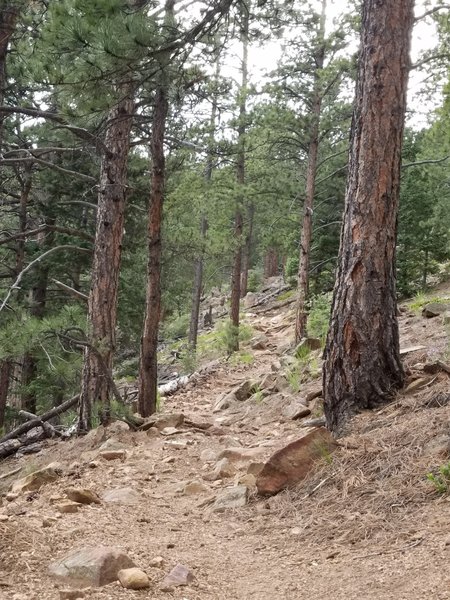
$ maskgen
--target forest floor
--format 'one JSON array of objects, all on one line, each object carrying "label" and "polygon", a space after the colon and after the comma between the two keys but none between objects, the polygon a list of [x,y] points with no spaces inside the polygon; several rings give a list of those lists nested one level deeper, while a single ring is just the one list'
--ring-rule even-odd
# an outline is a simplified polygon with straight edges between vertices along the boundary
[{"label": "forest floor", "polygon": [[[247,365],[222,362],[211,373],[165,400],[164,413],[182,412],[189,423],[168,436],[126,431],[122,424],[96,430],[84,438],[61,442],[51,441],[36,457],[11,458],[0,463],[0,484],[9,485],[11,481],[55,460],[62,464],[63,476],[36,492],[23,494],[0,505],[0,598],[6,600],[46,600],[61,598],[58,586],[48,573],[49,563],[80,547],[103,545],[119,547],[151,577],[151,588],[140,591],[125,590],[117,582],[87,591],[84,596],[92,600],[144,598],[198,600],[271,599],[398,600],[450,599],[450,496],[438,494],[426,476],[448,460],[450,444],[449,374],[441,372],[431,375],[424,372],[423,365],[445,357],[449,342],[441,317],[426,319],[405,305],[400,318],[402,347],[425,346],[404,356],[409,386],[391,404],[356,417],[329,461],[325,459],[305,481],[268,499],[252,494],[244,507],[214,513],[212,501],[224,490],[245,479],[249,461],[260,461],[302,434],[302,422],[284,418],[278,402],[287,399],[277,394],[249,399],[217,413],[212,410],[219,396],[247,378],[260,380],[275,368],[293,332],[293,306],[281,307],[275,302],[272,309],[256,309],[245,318],[257,332],[268,337],[266,349],[253,351],[254,361]],[[57,514],[53,503],[64,496],[64,489],[75,486],[90,489],[101,496],[110,489],[133,488],[127,504],[104,502],[83,507],[75,514]],[[214,468],[214,457],[228,447],[244,449],[235,475],[214,481],[203,478]],[[193,584],[166,592],[159,588],[163,578],[178,562],[190,568],[195,577]],[[109,438],[126,450],[126,460],[106,461],[98,457],[98,448]],[[300,398],[321,387],[317,377],[301,385]],[[201,482],[196,494],[187,493],[186,483]],[[314,417],[320,414],[320,399],[311,402]],[[449,296],[449,286],[441,286],[433,295]],[[159,567],[149,566],[158,555],[164,560]],[[19,467],[23,470],[9,478],[1,476]],[[192,424],[214,424],[210,429],[193,428]]]}]

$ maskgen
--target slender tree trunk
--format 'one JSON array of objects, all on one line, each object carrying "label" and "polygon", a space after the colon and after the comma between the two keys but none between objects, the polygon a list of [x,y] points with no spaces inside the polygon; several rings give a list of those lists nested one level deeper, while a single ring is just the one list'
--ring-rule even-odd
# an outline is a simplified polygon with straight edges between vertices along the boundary
[{"label": "slender tree trunk", "polygon": [[274,247],[270,247],[266,252],[264,260],[264,278],[269,278],[274,277],[278,275],[278,254]]},{"label": "slender tree trunk", "polygon": [[0,428],[4,427],[5,421],[5,414],[8,396],[9,387],[10,379],[12,371],[12,365],[10,361],[7,360],[0,363]]},{"label": "slender tree trunk", "polygon": [[168,111],[167,85],[163,84],[156,91],[152,130],[151,148],[152,168],[151,195],[150,199],[148,229],[148,263],[145,317],[141,342],[138,406],[139,413],[145,417],[155,413],[157,406],[157,357],[158,335],[161,305],[161,229],[165,182],[165,167],[164,144],[165,130]]},{"label": "slender tree trunk", "polygon": [[302,338],[307,336],[307,313],[306,304],[309,294],[309,275],[312,231],[313,211],[319,144],[321,110],[323,98],[320,77],[324,65],[325,51],[324,40],[325,36],[326,0],[322,0],[322,8],[318,38],[318,46],[314,76],[314,83],[309,140],[306,180],[305,198],[303,210],[303,216],[300,246],[298,278],[298,292],[296,312],[295,335],[295,342],[298,343]]},{"label": "slender tree trunk", "polygon": [[240,292],[242,299],[248,293],[248,275],[250,267],[253,242],[254,217],[255,213],[255,206],[253,202],[250,202],[247,213],[248,223],[245,244],[243,251],[241,283],[241,288]]},{"label": "slender tree trunk", "polygon": [[[239,350],[239,334],[240,312],[242,257],[242,247],[243,219],[242,210],[243,198],[239,197],[237,202],[234,227],[234,236],[236,245],[233,264],[231,287],[231,297],[230,318],[232,329],[229,344],[228,352],[231,353]],[[243,7],[241,37],[243,50],[242,69],[242,76],[239,94],[239,106],[238,145],[236,178],[238,185],[242,190],[245,183],[245,172],[246,152],[245,145],[246,123],[246,105],[248,78],[248,50],[249,16],[250,5]]]},{"label": "slender tree trunk", "polygon": [[[194,282],[191,313],[188,342],[190,348],[194,353],[197,347],[198,329],[201,297],[203,282],[204,256],[203,248],[196,260],[195,267]],[[201,218],[200,231],[202,242],[204,244],[208,227],[208,223],[204,214]]]},{"label": "slender tree trunk", "polygon": [[[11,37],[15,30],[16,25],[19,13],[19,5],[15,2],[5,2],[3,7],[0,10],[0,106],[3,106],[4,102],[7,83],[6,62],[8,52],[8,48]],[[5,412],[8,399],[10,380],[12,373],[12,363],[8,360],[0,361],[0,428],[4,425]],[[3,143],[4,116],[0,114],[0,155],[2,151]],[[18,261],[16,259],[16,270]],[[30,179],[29,177],[31,187],[31,176]]]},{"label": "slender tree trunk", "polygon": [[84,358],[81,393],[79,403],[79,417],[78,432],[83,433],[92,428],[92,415],[94,403],[99,403],[101,423],[108,423],[109,417],[110,379],[111,381],[113,359],[116,343],[115,331],[117,318],[117,299],[126,201],[127,165],[134,108],[133,92],[134,84],[128,83],[120,88],[122,96],[119,102],[110,110],[104,144],[109,151],[103,155],[101,163],[94,254],[93,258],[91,286],[88,304],[89,343],[98,351],[96,352],[87,346],[84,352]]},{"label": "slender tree trunk", "polygon": [[[7,82],[6,61],[10,39],[14,32],[19,14],[20,7],[18,1],[5,0],[0,10],[0,105],[3,107]],[[0,154],[2,152],[4,115],[0,115]]]},{"label": "slender tree trunk", "polygon": [[[204,247],[208,226],[208,222],[204,213],[201,218],[200,227],[200,231],[202,243],[202,248],[196,260],[191,314],[188,340],[191,350],[195,352],[197,344],[201,296],[203,285],[204,255]],[[206,160],[205,177],[206,185],[208,189],[212,178],[214,165],[213,158],[213,146],[215,142],[215,135],[217,108],[217,93],[214,93],[212,103],[210,122],[209,146]],[[217,84],[220,74],[220,54],[218,54],[216,59],[215,80]],[[220,47],[220,43],[216,44]]]},{"label": "slender tree trunk", "polygon": [[377,0],[364,0],[363,5],[361,42],[356,100],[353,120],[343,226],[339,259],[330,326],[325,353],[323,385],[325,413],[328,427],[335,432],[341,432],[349,416],[362,409],[369,409],[389,400],[405,380],[399,352],[399,336],[396,306],[396,283],[395,260],[401,155],[408,78],[410,38],[413,22],[414,0],[400,0],[396,2],[381,2]]}]

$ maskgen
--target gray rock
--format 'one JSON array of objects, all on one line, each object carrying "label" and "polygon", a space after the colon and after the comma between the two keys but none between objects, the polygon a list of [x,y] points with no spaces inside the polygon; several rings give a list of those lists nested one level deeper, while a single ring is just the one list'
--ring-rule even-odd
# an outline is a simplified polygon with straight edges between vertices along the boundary
[{"label": "gray rock", "polygon": [[114,503],[124,505],[135,505],[139,503],[142,499],[138,492],[128,486],[123,488],[118,488],[110,490],[104,493],[102,497],[102,500],[107,503]]},{"label": "gray rock", "polygon": [[208,481],[216,481],[222,479],[233,477],[236,473],[236,469],[226,457],[225,457],[218,461],[211,472],[204,475],[204,479]]},{"label": "gray rock", "polygon": [[51,563],[49,567],[49,571],[50,575],[60,580],[70,582],[72,585],[101,587],[117,580],[119,571],[125,569],[135,567],[134,563],[127,555],[117,548],[111,547],[100,546],[92,548],[83,548],[73,552],[58,561]]},{"label": "gray rock", "polygon": [[432,318],[440,315],[450,310],[450,305],[448,304],[438,302],[434,302],[428,304],[423,307],[422,311],[422,315],[426,318]]},{"label": "gray rock", "polygon": [[239,485],[225,491],[217,497],[212,508],[212,512],[220,512],[224,511],[228,509],[233,509],[242,507],[247,504],[248,496],[248,490],[247,486],[243,485]]},{"label": "gray rock", "polygon": [[165,576],[161,584],[160,589],[163,591],[171,591],[174,587],[186,586],[193,582],[195,578],[193,572],[187,567],[181,564],[177,564],[170,573]]},{"label": "gray rock", "polygon": [[39,490],[43,485],[57,480],[62,474],[62,466],[58,463],[52,463],[47,466],[30,474],[23,478],[17,480],[12,484],[10,492],[14,493],[19,493]]}]

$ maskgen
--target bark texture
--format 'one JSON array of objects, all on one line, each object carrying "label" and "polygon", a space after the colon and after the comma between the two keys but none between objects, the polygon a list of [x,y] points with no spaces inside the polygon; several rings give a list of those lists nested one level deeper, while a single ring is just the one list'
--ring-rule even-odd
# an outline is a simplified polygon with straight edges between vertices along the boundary
[{"label": "bark texture", "polygon": [[107,149],[102,158],[100,176],[96,229],[91,286],[88,303],[88,322],[90,343],[98,352],[94,352],[90,347],[85,347],[81,391],[79,405],[79,433],[84,433],[92,427],[92,411],[94,403],[99,403],[101,421],[105,423],[109,418],[109,404],[111,375],[113,359],[116,344],[115,333],[117,314],[117,300],[126,198],[127,165],[134,108],[132,84],[122,87],[122,99],[110,110],[104,144]]},{"label": "bark texture", "polygon": [[[7,82],[6,65],[6,61],[10,39],[14,32],[19,14],[20,6],[20,2],[16,0],[7,0],[2,3],[0,10],[0,106],[3,106]],[[4,115],[0,115],[0,153],[2,148],[3,130]]]},{"label": "bark texture", "polygon": [[165,169],[164,140],[166,123],[168,112],[168,102],[166,85],[161,85],[156,92],[153,120],[151,145],[152,173],[148,228],[148,264],[145,317],[141,345],[138,406],[139,414],[146,417],[154,413],[157,407],[157,357],[158,335],[161,307],[161,231],[165,181]]},{"label": "bark texture", "polygon": [[409,66],[410,37],[413,23],[414,0],[391,2],[376,0],[364,0],[359,70],[353,119],[345,207],[336,285],[334,292],[331,321],[325,353],[323,386],[327,424],[332,431],[340,433],[349,417],[362,409],[370,409],[389,400],[405,380],[399,353],[399,335],[396,311],[396,287],[395,256],[402,142]]}]

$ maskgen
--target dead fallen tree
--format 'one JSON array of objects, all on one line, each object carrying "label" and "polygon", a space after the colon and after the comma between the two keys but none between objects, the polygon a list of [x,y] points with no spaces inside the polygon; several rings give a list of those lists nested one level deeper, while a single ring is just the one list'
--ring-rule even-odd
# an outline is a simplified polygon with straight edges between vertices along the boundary
[{"label": "dead fallen tree", "polygon": [[29,413],[24,414],[29,420],[0,438],[0,458],[4,458],[11,455],[24,446],[36,443],[37,439],[36,436],[29,438],[24,435],[36,427],[42,427],[42,433],[41,438],[52,437],[56,429],[45,422],[68,410],[77,404],[80,395],[76,395],[54,408],[39,416],[32,415]]}]

